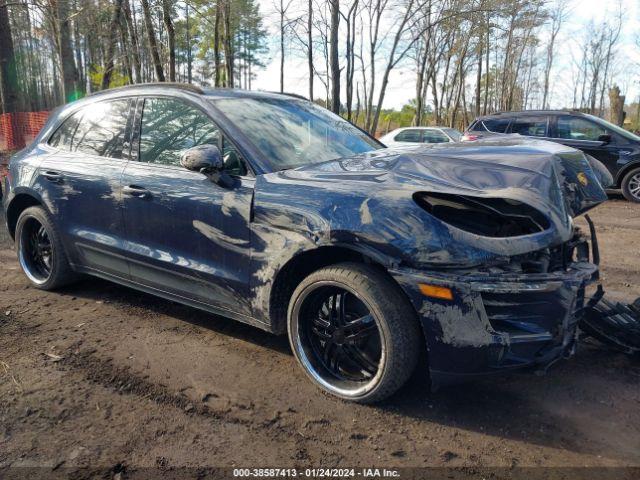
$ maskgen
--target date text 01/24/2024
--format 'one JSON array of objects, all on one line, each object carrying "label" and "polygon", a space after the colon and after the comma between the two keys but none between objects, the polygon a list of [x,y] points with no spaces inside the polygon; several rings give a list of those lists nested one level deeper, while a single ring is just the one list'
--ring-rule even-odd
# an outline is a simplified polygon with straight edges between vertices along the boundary
[{"label": "date text 01/24/2024", "polygon": [[359,469],[349,468],[308,468],[304,469],[286,468],[241,468],[232,470],[234,478],[274,478],[283,477],[320,478],[398,478],[400,475],[398,471],[393,469],[379,468],[363,468]]}]

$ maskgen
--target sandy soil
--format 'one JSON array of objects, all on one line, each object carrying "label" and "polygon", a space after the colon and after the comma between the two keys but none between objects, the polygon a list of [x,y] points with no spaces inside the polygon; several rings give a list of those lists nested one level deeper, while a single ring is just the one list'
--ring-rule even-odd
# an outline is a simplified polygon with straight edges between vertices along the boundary
[{"label": "sandy soil", "polygon": [[[35,466],[75,470],[86,466],[131,471],[147,466],[168,469],[179,466],[299,467],[316,466],[450,466],[472,474],[487,466],[640,466],[640,361],[585,344],[574,359],[560,363],[545,376],[516,375],[428,393],[423,376],[418,375],[402,391],[381,406],[359,406],[335,400],[315,390],[296,365],[285,337],[272,336],[259,330],[92,278],[54,294],[29,287],[5,238],[0,249],[0,471],[7,466]],[[640,207],[617,199],[599,207],[592,215],[599,229],[605,284],[613,296],[630,300],[640,295]]]}]

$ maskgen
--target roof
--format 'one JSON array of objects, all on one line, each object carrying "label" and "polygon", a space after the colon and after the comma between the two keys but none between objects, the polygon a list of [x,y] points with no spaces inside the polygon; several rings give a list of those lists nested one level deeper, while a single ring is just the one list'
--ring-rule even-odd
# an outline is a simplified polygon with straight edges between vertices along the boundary
[{"label": "roof", "polygon": [[533,110],[511,111],[507,111],[497,112],[490,114],[479,116],[476,118],[481,119],[490,118],[503,116],[508,117],[515,116],[550,115],[556,115],[560,114],[571,115],[584,115],[584,113],[577,110],[571,110],[567,109],[561,110]]},{"label": "roof", "polygon": [[186,83],[170,82],[151,82],[124,86],[103,90],[88,95],[92,97],[119,92],[143,91],[152,89],[156,91],[160,89],[181,90],[183,91],[215,98],[280,98],[284,97],[291,98],[297,98],[303,100],[307,100],[305,97],[291,93],[281,93],[223,88],[208,88]]}]

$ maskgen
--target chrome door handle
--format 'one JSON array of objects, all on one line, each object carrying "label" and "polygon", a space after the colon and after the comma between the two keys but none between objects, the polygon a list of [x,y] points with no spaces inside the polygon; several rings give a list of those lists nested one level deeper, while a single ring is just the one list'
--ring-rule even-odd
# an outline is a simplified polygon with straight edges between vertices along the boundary
[{"label": "chrome door handle", "polygon": [[151,196],[151,192],[145,188],[135,185],[131,185],[123,187],[122,192],[127,195],[134,197],[141,198],[147,198]]}]

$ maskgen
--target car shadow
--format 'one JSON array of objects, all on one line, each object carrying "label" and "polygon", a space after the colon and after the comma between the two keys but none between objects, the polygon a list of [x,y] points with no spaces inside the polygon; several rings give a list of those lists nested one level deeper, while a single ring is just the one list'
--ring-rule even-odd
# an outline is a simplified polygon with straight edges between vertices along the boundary
[{"label": "car shadow", "polygon": [[[389,414],[391,423],[394,416],[410,418],[415,429],[434,424],[547,447],[629,460],[629,453],[617,450],[593,432],[585,432],[583,415],[572,415],[573,409],[582,409],[593,418],[607,418],[625,427],[629,413],[612,408],[609,401],[617,388],[637,384],[640,373],[640,362],[622,355],[585,345],[572,360],[560,363],[544,376],[516,373],[443,388],[431,393],[426,369],[419,370],[400,391],[384,402],[373,406],[353,408],[372,408]],[[106,281],[90,279],[62,290],[67,294],[93,300],[108,301],[127,308],[142,309],[152,314],[168,315],[181,321],[285,354],[292,355],[286,336],[269,334],[255,327],[166,300]],[[600,388],[598,380],[606,387]]]},{"label": "car shadow", "polygon": [[286,336],[273,335],[259,328],[219,315],[214,314],[130,288],[97,278],[87,278],[80,282],[65,288],[60,292],[96,301],[108,301],[112,303],[116,303],[129,309],[141,308],[154,315],[166,315],[195,326],[207,329],[222,334],[253,343],[262,347],[269,348],[278,352],[292,355]]}]

